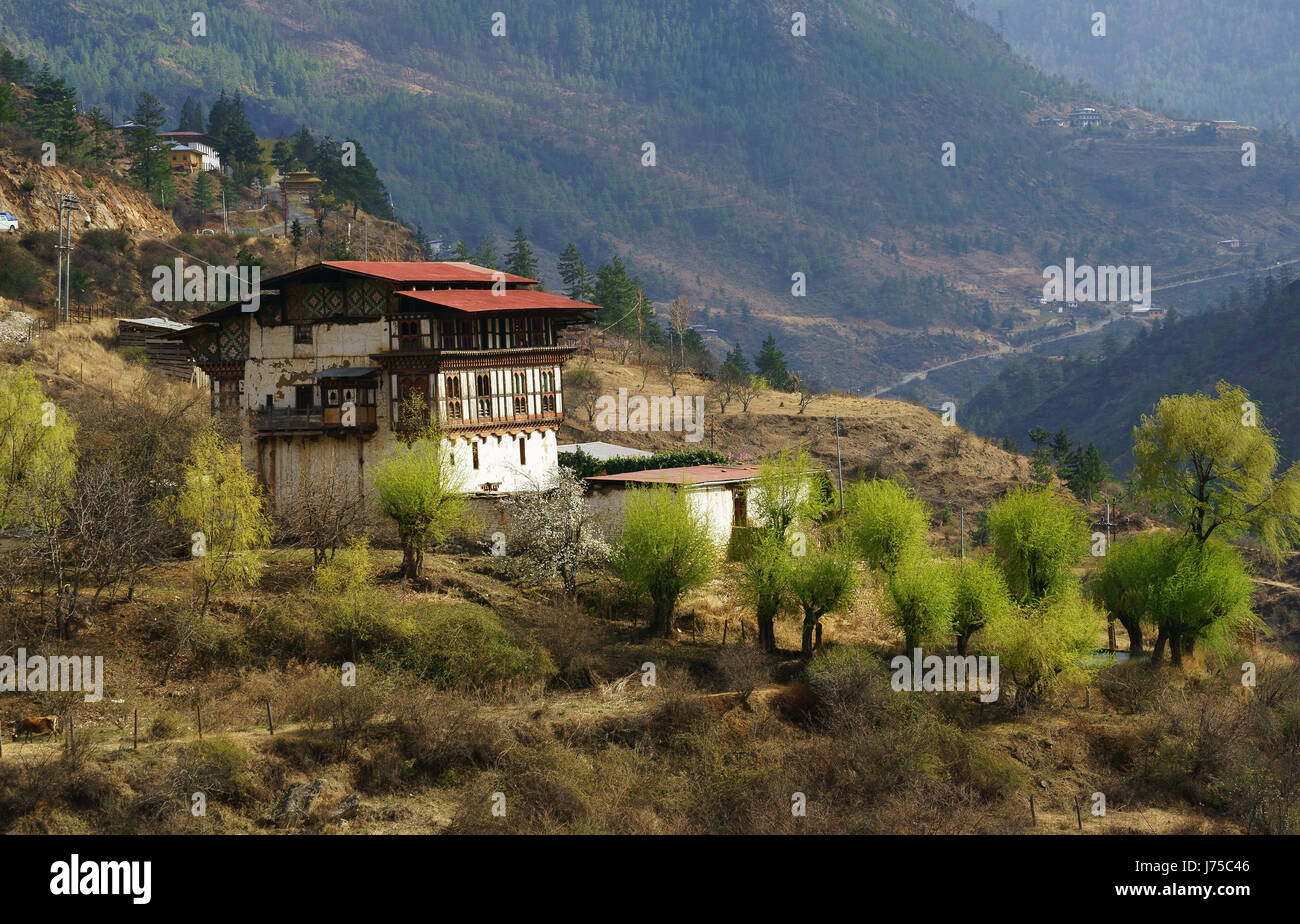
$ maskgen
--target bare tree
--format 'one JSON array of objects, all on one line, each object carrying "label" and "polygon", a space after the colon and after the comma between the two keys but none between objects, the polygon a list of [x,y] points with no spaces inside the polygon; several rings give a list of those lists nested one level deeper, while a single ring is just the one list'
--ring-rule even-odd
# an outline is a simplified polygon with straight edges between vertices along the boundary
[{"label": "bare tree", "polygon": [[803,414],[811,402],[817,395],[810,387],[801,373],[796,373],[790,377],[790,388],[797,394],[798,414]]},{"label": "bare tree", "polygon": [[747,414],[751,403],[763,390],[763,381],[756,376],[751,375],[740,380],[737,388],[736,397],[741,403],[743,412]]},{"label": "bare tree", "polygon": [[589,424],[594,421],[594,415],[602,393],[601,379],[595,371],[589,368],[579,367],[567,373],[563,384],[566,403],[585,410]]},{"label": "bare tree", "polygon": [[725,414],[727,406],[735,399],[739,383],[734,377],[722,376],[710,386],[708,393],[710,397],[719,408],[719,414]]},{"label": "bare tree", "polygon": [[300,548],[310,548],[313,553],[313,568],[318,567],[332,559],[339,546],[364,523],[365,508],[354,480],[331,469],[320,479],[301,476],[290,489],[277,498],[276,511],[277,539]]},{"label": "bare tree", "polygon": [[633,344],[630,338],[621,332],[610,332],[606,337],[606,344],[610,350],[612,358],[616,359],[619,364],[626,365],[628,357],[631,351]]},{"label": "bare tree", "polygon": [[692,307],[684,296],[680,295],[672,301],[668,307],[669,324],[678,341],[681,366],[686,367],[686,356],[684,338],[691,325],[690,317],[693,311]]}]

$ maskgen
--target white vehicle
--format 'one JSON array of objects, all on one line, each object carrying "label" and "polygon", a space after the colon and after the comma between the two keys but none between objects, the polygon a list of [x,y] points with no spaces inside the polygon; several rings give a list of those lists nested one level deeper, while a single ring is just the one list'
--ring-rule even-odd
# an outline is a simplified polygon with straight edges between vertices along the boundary
[{"label": "white vehicle", "polygon": [[6,212],[0,212],[0,232],[13,233],[17,232],[19,227],[18,221],[13,214]]}]

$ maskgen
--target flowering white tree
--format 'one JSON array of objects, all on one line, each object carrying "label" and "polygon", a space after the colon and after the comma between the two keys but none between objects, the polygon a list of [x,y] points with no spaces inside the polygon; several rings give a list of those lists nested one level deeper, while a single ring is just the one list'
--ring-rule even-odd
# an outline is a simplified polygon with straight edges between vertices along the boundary
[{"label": "flowering white tree", "polygon": [[512,533],[506,537],[506,551],[517,571],[530,580],[539,581],[559,577],[566,595],[572,596],[576,590],[579,569],[598,565],[610,559],[611,550],[596,530],[585,498],[586,485],[572,470],[562,467],[551,484],[513,495],[506,500]]}]

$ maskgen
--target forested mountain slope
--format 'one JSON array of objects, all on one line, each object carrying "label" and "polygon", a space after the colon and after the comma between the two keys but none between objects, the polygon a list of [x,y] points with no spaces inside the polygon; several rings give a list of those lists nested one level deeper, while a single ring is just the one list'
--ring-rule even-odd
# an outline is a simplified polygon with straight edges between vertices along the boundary
[{"label": "forested mountain slope", "polygon": [[[1294,130],[1300,123],[1300,6],[1291,0],[1143,0],[1121,4],[1082,4],[1075,0],[986,0],[971,5],[976,15],[995,26],[1017,52],[1047,72],[1083,80],[1109,91],[1126,94],[1138,104],[1165,106],[1194,118],[1232,120],[1264,128],[1286,123]],[[1105,36],[1093,35],[1095,12],[1106,13]]]},{"label": "forested mountain slope", "polygon": [[[1048,262],[1152,263],[1158,280],[1223,262],[1216,241],[1250,233],[1273,253],[1288,249],[1297,205],[1281,190],[1300,176],[1295,159],[1280,150],[1245,172],[1234,141],[1046,130],[1034,126],[1035,118],[1097,101],[1089,91],[1041,74],[1013,56],[989,29],[946,0],[839,0],[809,5],[804,35],[796,35],[789,8],[772,2],[721,5],[702,0],[537,2],[506,12],[503,35],[493,35],[495,4],[426,0],[230,2],[207,12],[202,36],[183,0],[99,0],[95,3],[0,1],[0,34],[23,53],[49,60],[92,100],[123,116],[142,89],[154,92],[177,113],[186,96],[213,99],[221,88],[242,92],[260,134],[290,133],[301,123],[363,143],[405,219],[450,242],[524,228],[543,256],[543,276],[566,241],[576,241],[592,265],[620,252],[658,301],[683,295],[709,312],[698,318],[752,352],[767,333],[777,332],[793,364],[819,383],[865,391],[935,363],[981,352],[1044,318],[1028,307]],[[940,164],[946,143],[955,145],[956,167]],[[805,273],[806,295],[791,293],[794,273]]]}]

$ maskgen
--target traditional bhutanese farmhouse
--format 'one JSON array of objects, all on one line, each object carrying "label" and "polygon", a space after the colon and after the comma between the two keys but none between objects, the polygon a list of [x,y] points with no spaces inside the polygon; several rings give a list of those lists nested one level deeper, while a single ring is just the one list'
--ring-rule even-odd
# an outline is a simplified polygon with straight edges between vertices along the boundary
[{"label": "traditional bhutanese farmhouse", "polygon": [[205,171],[222,171],[222,165],[219,149],[220,141],[210,136],[199,132],[187,131],[173,131],[159,133],[159,137],[181,146],[191,149],[199,154],[199,167]]},{"label": "traditional bhutanese farmhouse", "polygon": [[563,421],[562,368],[573,352],[564,335],[566,326],[592,321],[597,306],[538,291],[534,280],[461,262],[388,262],[330,261],[263,280],[255,312],[239,301],[200,315],[179,336],[187,342],[197,365],[211,377],[213,411],[240,416],[245,462],[257,472],[274,501],[333,479],[369,497],[368,473],[396,441],[400,406],[410,395],[418,395],[437,418],[469,492],[510,492],[550,484],[557,467],[556,432]]},{"label": "traditional bhutanese farmhouse", "polygon": [[169,165],[174,172],[183,173],[194,173],[201,169],[203,157],[201,153],[191,146],[180,144],[173,144],[168,151],[168,157]]}]

